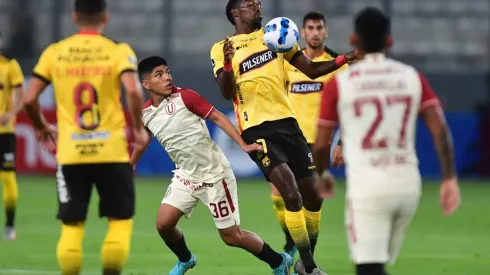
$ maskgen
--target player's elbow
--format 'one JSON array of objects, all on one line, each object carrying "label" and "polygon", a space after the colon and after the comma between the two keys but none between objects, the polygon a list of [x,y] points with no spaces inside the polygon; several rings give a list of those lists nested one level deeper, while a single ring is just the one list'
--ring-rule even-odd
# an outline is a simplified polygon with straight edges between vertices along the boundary
[{"label": "player's elbow", "polygon": [[24,105],[26,106],[30,106],[34,105],[37,101],[37,96],[36,96],[31,93],[27,93],[27,94],[23,96],[22,100]]}]

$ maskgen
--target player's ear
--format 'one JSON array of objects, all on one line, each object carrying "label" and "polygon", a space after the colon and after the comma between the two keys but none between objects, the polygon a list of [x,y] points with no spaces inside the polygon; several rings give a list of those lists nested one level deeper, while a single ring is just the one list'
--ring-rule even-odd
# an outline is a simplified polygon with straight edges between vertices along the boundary
[{"label": "player's ear", "polygon": [[145,79],[144,78],[141,82],[142,86],[146,89],[149,90],[149,82]]},{"label": "player's ear", "polygon": [[75,24],[78,24],[79,18],[78,19],[78,14],[76,12],[72,12],[71,15],[72,19]]},{"label": "player's ear", "polygon": [[305,38],[305,28],[303,28],[305,27],[301,28],[300,33],[301,36],[304,40]]},{"label": "player's ear", "polygon": [[356,47],[357,45],[357,36],[354,32],[353,34],[351,34],[349,41],[351,46]]},{"label": "player's ear", "polygon": [[108,20],[109,22],[109,17],[110,17],[108,12],[106,10],[103,15],[103,19],[102,22],[104,25],[107,24]]},{"label": "player's ear", "polygon": [[325,29],[325,38],[328,38],[329,31],[328,27],[323,28]]},{"label": "player's ear", "polygon": [[386,46],[387,49],[391,48],[393,44],[393,40],[392,36],[389,36],[387,37],[385,42]]}]

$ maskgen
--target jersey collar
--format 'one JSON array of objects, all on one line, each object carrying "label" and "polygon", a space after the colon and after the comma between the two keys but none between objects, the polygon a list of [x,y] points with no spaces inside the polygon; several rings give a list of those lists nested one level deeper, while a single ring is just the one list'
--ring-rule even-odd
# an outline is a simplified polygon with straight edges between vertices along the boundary
[{"label": "jersey collar", "polygon": [[385,54],[381,53],[367,53],[369,54],[365,54],[364,57],[365,60],[374,61],[380,61],[386,59],[386,58]]}]

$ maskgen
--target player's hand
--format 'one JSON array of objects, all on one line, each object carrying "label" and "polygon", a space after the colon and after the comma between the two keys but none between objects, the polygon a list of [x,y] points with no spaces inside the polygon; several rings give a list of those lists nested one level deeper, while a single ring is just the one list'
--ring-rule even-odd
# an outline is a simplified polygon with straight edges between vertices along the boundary
[{"label": "player's hand", "polygon": [[315,187],[320,197],[330,199],[328,198],[333,198],[335,194],[335,180],[332,174],[328,173],[328,174],[324,175],[316,180]]},{"label": "player's hand", "polygon": [[354,50],[348,53],[344,54],[345,59],[347,62],[348,63],[352,63],[358,61],[358,55],[357,57],[358,51],[356,50]]},{"label": "player's hand", "polygon": [[337,168],[344,166],[344,160],[342,154],[342,147],[341,145],[337,145],[334,149],[332,156],[332,167]]},{"label": "player's hand", "polygon": [[233,57],[235,53],[235,50],[233,46],[234,44],[234,42],[229,40],[229,37],[227,37],[224,42],[223,49],[224,56],[225,62],[231,62]]},{"label": "player's hand", "polygon": [[4,126],[8,124],[14,117],[12,114],[7,112],[7,113],[4,114],[0,116],[0,125]]},{"label": "player's hand", "polygon": [[143,127],[140,127],[140,129],[133,129],[134,146],[134,150],[144,150],[148,141],[150,138],[148,131]]},{"label": "player's hand", "polygon": [[242,146],[242,148],[241,148],[244,152],[249,153],[260,151],[263,151],[263,146],[259,144],[249,144]]},{"label": "player's hand", "polygon": [[37,130],[37,136],[38,140],[46,150],[53,154],[56,154],[57,148],[57,129],[54,125],[48,124],[46,124],[44,128]]},{"label": "player's hand", "polygon": [[440,204],[442,209],[445,216],[449,216],[457,209],[461,202],[461,196],[459,186],[456,178],[452,179],[444,180],[440,187]]}]

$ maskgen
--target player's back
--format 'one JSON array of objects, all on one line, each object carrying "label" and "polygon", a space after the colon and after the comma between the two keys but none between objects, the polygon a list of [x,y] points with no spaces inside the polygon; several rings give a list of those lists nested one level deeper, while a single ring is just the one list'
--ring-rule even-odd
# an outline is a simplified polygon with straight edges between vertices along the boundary
[{"label": "player's back", "polygon": [[424,93],[419,73],[412,67],[377,54],[370,54],[347,70],[338,74],[336,80],[338,91],[338,110],[342,130],[350,196],[366,196],[376,193],[420,193],[420,174],[418,168],[418,161],[415,150],[415,138],[417,117],[420,111]]},{"label": "player's back", "polygon": [[57,155],[58,163],[63,164],[90,163],[113,163],[128,162],[129,158],[125,130],[126,122],[120,98],[121,89],[120,84],[120,75],[127,70],[134,70],[136,63],[133,51],[127,44],[118,43],[97,33],[79,33],[51,45],[45,50],[34,70],[35,75],[52,83],[56,99],[58,128],[58,151]]},{"label": "player's back", "polygon": [[[22,85],[24,80],[22,72],[19,65],[15,59],[10,59],[4,56],[0,56],[0,116],[6,113],[11,110],[14,105],[14,88]],[[5,125],[0,125],[0,134],[9,133],[14,133],[14,125],[15,119],[10,121]]]}]

